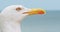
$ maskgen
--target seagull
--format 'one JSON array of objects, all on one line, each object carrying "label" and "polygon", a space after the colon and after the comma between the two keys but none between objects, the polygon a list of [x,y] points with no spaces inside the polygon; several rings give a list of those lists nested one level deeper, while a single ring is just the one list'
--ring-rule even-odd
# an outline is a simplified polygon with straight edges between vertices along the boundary
[{"label": "seagull", "polygon": [[0,32],[21,32],[21,22],[26,16],[39,14],[42,15],[40,14],[45,14],[46,13],[45,10],[36,8],[30,8],[32,9],[28,8],[27,8],[21,5],[11,5],[9,6],[4,9],[3,10],[0,14]]}]

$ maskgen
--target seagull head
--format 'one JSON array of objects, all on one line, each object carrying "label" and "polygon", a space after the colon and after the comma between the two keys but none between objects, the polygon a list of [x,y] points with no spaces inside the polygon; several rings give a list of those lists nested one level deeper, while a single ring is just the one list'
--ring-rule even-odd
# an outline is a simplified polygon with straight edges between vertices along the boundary
[{"label": "seagull head", "polygon": [[24,16],[30,15],[41,14],[45,14],[46,13],[45,10],[37,8],[32,8],[32,9],[24,7],[25,6],[19,5],[12,5],[7,7],[0,13],[2,14],[9,18],[9,17],[12,18],[16,19],[15,18],[17,19],[20,18],[20,19],[26,17]]}]

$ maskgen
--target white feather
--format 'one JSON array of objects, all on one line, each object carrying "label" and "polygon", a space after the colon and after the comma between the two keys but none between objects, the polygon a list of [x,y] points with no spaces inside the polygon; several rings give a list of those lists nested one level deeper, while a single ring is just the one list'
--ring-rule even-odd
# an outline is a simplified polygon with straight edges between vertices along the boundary
[{"label": "white feather", "polygon": [[[29,10],[29,9],[24,7],[21,5],[12,5],[7,7],[1,12],[0,19],[0,26],[1,24],[0,28],[1,32],[21,32],[21,27],[20,26],[21,20],[27,16],[29,14],[21,14],[23,13]],[[14,9],[18,8],[16,7],[25,8],[20,11],[19,12]]]}]

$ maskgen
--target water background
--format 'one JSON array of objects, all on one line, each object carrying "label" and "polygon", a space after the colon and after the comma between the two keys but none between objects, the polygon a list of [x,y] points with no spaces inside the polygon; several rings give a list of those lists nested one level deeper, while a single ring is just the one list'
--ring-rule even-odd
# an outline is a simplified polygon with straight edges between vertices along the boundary
[{"label": "water background", "polygon": [[32,15],[25,18],[22,22],[22,32],[60,32],[60,11],[47,11],[47,14],[45,15]]},{"label": "water background", "polygon": [[28,8],[41,8],[47,10],[47,14],[45,15],[35,15],[27,16],[22,22],[22,32],[60,32],[60,0],[0,0],[0,11],[1,11],[6,7],[12,5],[22,5]]}]

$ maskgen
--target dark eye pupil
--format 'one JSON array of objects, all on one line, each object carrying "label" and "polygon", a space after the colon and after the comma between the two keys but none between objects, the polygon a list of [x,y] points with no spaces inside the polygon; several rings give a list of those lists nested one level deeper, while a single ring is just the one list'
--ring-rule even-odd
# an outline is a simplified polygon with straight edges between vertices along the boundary
[{"label": "dark eye pupil", "polygon": [[15,9],[18,11],[23,9],[19,7]]}]

